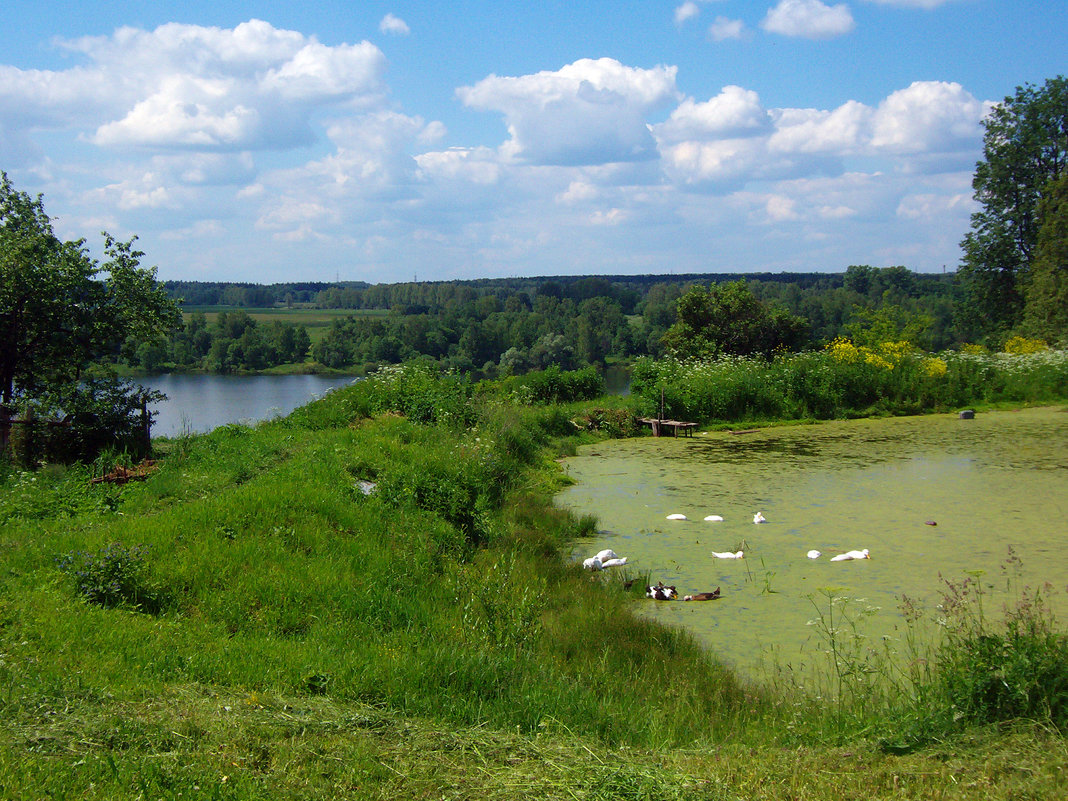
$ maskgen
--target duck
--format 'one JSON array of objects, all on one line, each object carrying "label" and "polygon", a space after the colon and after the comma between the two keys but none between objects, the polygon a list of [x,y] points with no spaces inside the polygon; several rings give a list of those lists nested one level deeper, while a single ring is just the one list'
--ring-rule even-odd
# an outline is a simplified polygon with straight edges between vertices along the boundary
[{"label": "duck", "polygon": [[713,514],[705,517],[703,521],[710,522],[721,522],[725,519],[722,516]]},{"label": "duck", "polygon": [[684,596],[683,601],[705,601],[716,600],[721,597],[721,591],[718,586],[714,591],[697,593]]},{"label": "duck", "polygon": [[821,551],[814,549],[807,551],[806,557],[810,559],[818,559],[821,555]]},{"label": "duck", "polygon": [[617,554],[611,549],[605,549],[600,551],[596,554],[596,558],[600,559],[602,563],[607,561],[613,559],[617,558]]},{"label": "duck", "polygon": [[758,511],[753,518],[753,522],[756,524],[761,524],[766,522],[766,519],[762,513]]},{"label": "duck", "polygon": [[598,571],[603,569],[603,561],[596,556],[587,558],[583,562],[583,568],[589,570]]},{"label": "duck", "polygon": [[646,587],[646,596],[651,599],[660,601],[677,600],[677,592],[675,586],[665,586],[661,581],[655,585]]},{"label": "duck", "polygon": [[628,559],[627,557],[615,557],[602,561],[602,569],[607,569],[613,567],[623,566],[627,563]]},{"label": "duck", "polygon": [[862,550],[853,550],[832,557],[830,561],[834,562],[866,559],[870,559],[869,550],[865,548]]},{"label": "duck", "polygon": [[678,513],[668,514],[667,519],[669,520],[680,521],[684,521],[688,519],[685,514]]},{"label": "duck", "polygon": [[719,559],[740,559],[744,558],[744,552],[740,550],[736,552],[712,552],[712,557]]}]

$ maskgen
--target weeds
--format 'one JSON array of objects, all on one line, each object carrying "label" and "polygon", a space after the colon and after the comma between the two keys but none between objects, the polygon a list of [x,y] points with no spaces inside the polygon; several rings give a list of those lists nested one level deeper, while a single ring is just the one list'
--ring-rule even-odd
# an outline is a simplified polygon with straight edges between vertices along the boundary
[{"label": "weeds", "polygon": [[151,580],[146,562],[147,548],[143,546],[128,547],[116,541],[95,552],[75,551],[58,557],[56,561],[59,570],[74,579],[77,592],[89,602],[106,608],[125,607],[153,613],[160,611],[164,595]]}]

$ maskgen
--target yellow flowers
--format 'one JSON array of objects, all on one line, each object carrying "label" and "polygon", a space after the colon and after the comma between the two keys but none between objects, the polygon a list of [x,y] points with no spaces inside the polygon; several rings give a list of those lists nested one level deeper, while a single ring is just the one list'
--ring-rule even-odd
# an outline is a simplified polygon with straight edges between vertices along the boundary
[{"label": "yellow flowers", "polygon": [[861,351],[847,338],[841,337],[837,337],[826,346],[826,350],[834,361],[846,363],[856,363],[862,360]]},{"label": "yellow flowers", "polygon": [[1014,336],[1007,341],[1004,346],[1004,352],[1013,355],[1025,355],[1037,353],[1045,351],[1049,349],[1047,345],[1043,340],[1026,338],[1021,336]]},{"label": "yellow flowers", "polygon": [[838,362],[851,364],[866,363],[883,370],[892,370],[908,356],[914,353],[915,349],[911,344],[905,341],[883,342],[874,347],[856,346],[848,338],[838,337],[826,346],[826,350],[832,359]]},{"label": "yellow flowers", "polygon": [[927,376],[933,378],[939,378],[945,376],[948,370],[948,366],[946,361],[939,357],[932,357],[924,360],[923,367]]}]

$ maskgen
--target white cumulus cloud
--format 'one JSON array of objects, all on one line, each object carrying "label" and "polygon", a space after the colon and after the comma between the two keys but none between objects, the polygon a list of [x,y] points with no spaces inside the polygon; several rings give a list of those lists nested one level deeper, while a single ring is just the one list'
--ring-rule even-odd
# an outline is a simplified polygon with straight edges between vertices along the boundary
[{"label": "white cumulus cloud", "polygon": [[613,59],[581,59],[554,72],[545,71],[518,77],[489,76],[473,86],[459,88],[457,95],[468,107],[502,112],[511,137],[502,150],[505,154],[520,162],[545,165],[584,165],[634,161],[655,158],[657,148],[646,123],[647,114],[677,97],[675,82],[677,68],[663,65],[650,69],[628,67]]},{"label": "white cumulus cloud", "polygon": [[315,138],[308,123],[314,111],[328,106],[364,106],[380,102],[383,91],[380,79],[386,63],[382,52],[368,42],[328,46],[298,32],[277,29],[262,20],[251,20],[229,29],[172,23],[147,31],[127,26],[107,35],[60,42],[63,48],[85,59],[86,63],[64,71],[0,69],[0,108],[10,129],[82,129],[84,138],[98,145],[213,150],[283,148],[309,143]]},{"label": "white cumulus cloud", "polygon": [[817,0],[781,0],[778,4],[768,11],[761,25],[766,31],[786,36],[816,39],[824,39],[831,38],[851,32],[856,25],[847,4],[840,4],[829,6]]},{"label": "white cumulus cloud", "polygon": [[691,0],[688,0],[674,9],[674,20],[676,24],[680,26],[688,20],[693,18],[699,15],[700,10],[697,4]]},{"label": "white cumulus cloud", "polygon": [[381,32],[398,35],[408,35],[410,32],[410,28],[404,20],[391,13],[387,13],[380,22],[379,28]]},{"label": "white cumulus cloud", "polygon": [[717,16],[709,28],[709,34],[714,41],[723,41],[731,39],[741,39],[745,34],[745,23],[741,20],[735,19],[731,19],[721,16]]}]

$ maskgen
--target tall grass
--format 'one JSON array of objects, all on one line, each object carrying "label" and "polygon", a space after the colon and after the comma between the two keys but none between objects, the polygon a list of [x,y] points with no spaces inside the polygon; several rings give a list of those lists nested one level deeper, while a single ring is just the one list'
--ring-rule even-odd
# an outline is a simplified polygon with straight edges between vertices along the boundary
[{"label": "tall grass", "polygon": [[[329,395],[283,420],[160,443],[160,469],[141,484],[90,484],[91,471],[79,468],[0,472],[0,788],[11,797],[334,797],[665,798],[784,797],[840,798],[841,790],[817,766],[837,745],[879,739],[904,751],[940,742],[987,720],[972,704],[975,684],[949,677],[1007,674],[1023,679],[1035,668],[1044,688],[1060,686],[1064,641],[1052,621],[1037,627],[1023,614],[1012,629],[955,627],[922,672],[895,672],[872,656],[848,601],[833,595],[817,599],[834,660],[818,698],[787,683],[763,686],[721,666],[687,634],[635,615],[644,577],[629,572],[589,574],[563,557],[576,540],[593,533],[597,521],[575,518],[550,503],[561,477],[552,460],[561,442],[593,436],[572,423],[580,410],[549,405],[517,406],[491,393],[479,397],[461,379],[414,374],[373,378]],[[1031,793],[1056,788],[1059,741],[1020,735],[1007,746],[1014,756],[1031,747]],[[915,798],[944,793],[957,775],[937,756],[915,758]],[[854,796],[887,795],[901,768],[867,754],[873,778],[851,778]],[[1057,727],[1064,707],[1052,696],[1023,707],[996,702],[997,719],[1020,715]],[[1005,798],[1017,787],[976,756],[965,766]],[[1011,671],[988,655],[1014,652]],[[953,660],[973,646],[982,659]]]},{"label": "tall grass", "polygon": [[726,358],[708,362],[640,361],[633,372],[632,390],[643,414],[657,414],[663,399],[665,417],[703,423],[844,418],[884,414],[913,414],[944,411],[976,404],[1006,402],[1047,402],[1068,398],[1068,351],[1046,350],[1020,353],[948,352],[935,355],[919,352],[903,343],[886,343],[874,348],[860,348],[841,338],[822,351],[783,355],[769,361],[751,358]]}]

